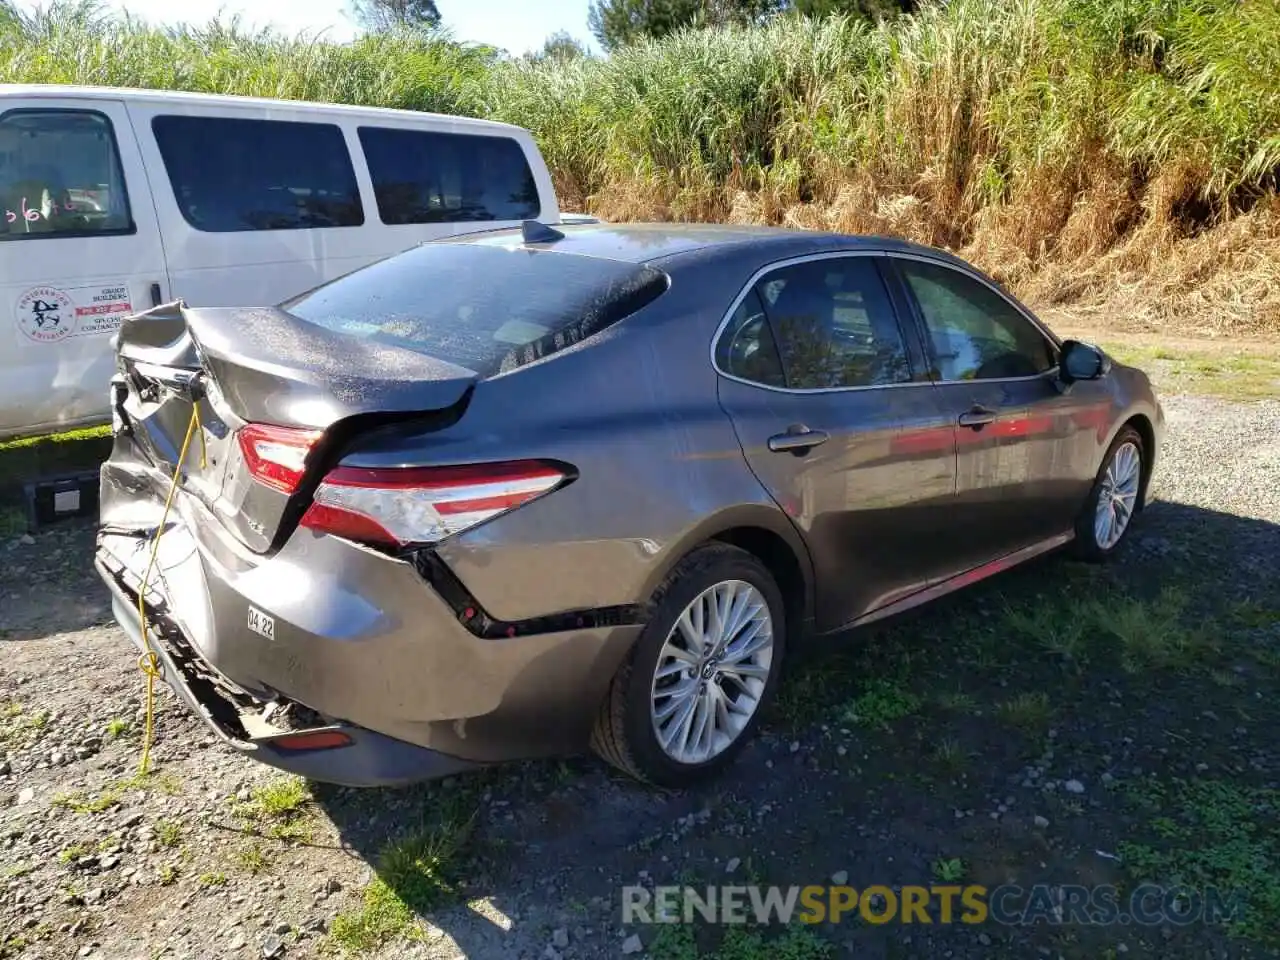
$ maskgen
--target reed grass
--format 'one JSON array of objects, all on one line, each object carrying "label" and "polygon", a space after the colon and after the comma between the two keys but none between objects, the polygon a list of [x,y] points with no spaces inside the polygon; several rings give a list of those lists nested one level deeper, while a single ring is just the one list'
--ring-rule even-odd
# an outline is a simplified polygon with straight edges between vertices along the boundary
[{"label": "reed grass", "polygon": [[108,84],[366,104],[498,118],[532,129],[548,161],[564,207],[584,207],[609,219],[731,220],[894,234],[961,251],[1034,300],[1087,310],[1117,307],[1139,324],[1280,332],[1280,3],[1275,0],[956,0],[926,3],[916,16],[879,24],[837,18],[816,22],[785,16],[762,28],[689,31],[622,49],[607,59],[525,60],[441,38],[389,33],[340,44],[322,37],[245,31],[235,20],[165,31],[110,15],[94,4],[62,1],[35,15],[0,19],[0,81]]}]

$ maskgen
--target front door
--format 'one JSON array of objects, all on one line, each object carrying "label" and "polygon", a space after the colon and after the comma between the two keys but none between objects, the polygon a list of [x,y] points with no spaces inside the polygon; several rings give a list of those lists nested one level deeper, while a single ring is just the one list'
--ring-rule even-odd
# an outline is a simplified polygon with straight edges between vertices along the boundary
[{"label": "front door", "polygon": [[954,424],[957,459],[956,517],[965,547],[958,573],[1069,530],[1092,482],[1089,450],[1096,445],[1096,430],[1108,417],[1106,392],[1093,384],[1063,392],[1057,377],[1058,347],[1030,317],[992,286],[971,273],[933,260],[896,256],[891,258],[916,308],[939,397]]},{"label": "front door", "polygon": [[149,308],[169,295],[164,256],[147,180],[122,101],[32,98],[5,99],[0,117],[0,436],[36,432],[109,418],[108,384],[115,365],[109,339],[125,315]]},{"label": "front door", "polygon": [[937,579],[955,482],[955,451],[950,420],[938,404],[934,386],[923,379],[923,364],[911,362],[918,347],[904,335],[874,256],[840,254],[784,263],[763,274],[743,297],[717,342],[716,365],[721,373],[719,393],[753,472],[802,531],[812,556],[817,581],[816,614],[818,630],[837,629],[867,613],[921,589]]}]

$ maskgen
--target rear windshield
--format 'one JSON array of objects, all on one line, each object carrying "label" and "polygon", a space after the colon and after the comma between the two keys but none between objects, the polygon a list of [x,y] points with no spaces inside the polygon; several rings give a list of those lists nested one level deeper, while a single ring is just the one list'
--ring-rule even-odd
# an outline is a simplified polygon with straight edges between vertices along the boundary
[{"label": "rear windshield", "polygon": [[644,307],[667,289],[667,275],[642,265],[570,254],[470,244],[429,243],[352,273],[280,305],[300,319],[343,333],[407,347],[467,368],[484,377],[503,373],[568,348]]}]

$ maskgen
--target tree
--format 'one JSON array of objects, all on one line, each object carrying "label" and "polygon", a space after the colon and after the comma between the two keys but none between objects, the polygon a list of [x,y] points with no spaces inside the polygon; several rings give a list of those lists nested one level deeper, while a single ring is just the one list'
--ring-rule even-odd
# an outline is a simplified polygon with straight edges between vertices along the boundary
[{"label": "tree", "polygon": [[592,0],[587,20],[591,32],[607,50],[616,49],[643,37],[662,37],[686,27],[715,26],[733,23],[748,25],[757,24],[785,8],[787,0]]},{"label": "tree", "polygon": [[371,31],[384,31],[397,28],[432,29],[438,28],[442,19],[433,0],[352,0],[352,10],[356,21]]},{"label": "tree", "polygon": [[801,15],[818,19],[835,15],[844,15],[874,19],[881,19],[905,12],[912,12],[918,4],[915,0],[787,0],[787,9]]},{"label": "tree", "polygon": [[585,56],[589,53],[584,45],[566,31],[562,30],[554,33],[547,38],[541,51],[534,56],[538,59],[546,59],[567,60]]}]

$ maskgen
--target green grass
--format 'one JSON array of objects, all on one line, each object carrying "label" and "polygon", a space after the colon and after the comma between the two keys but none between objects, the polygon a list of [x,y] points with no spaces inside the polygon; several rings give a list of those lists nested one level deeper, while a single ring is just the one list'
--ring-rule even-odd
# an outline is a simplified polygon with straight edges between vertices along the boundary
[{"label": "green grass", "polygon": [[895,721],[915,713],[920,705],[920,698],[900,684],[890,680],[881,678],[870,681],[861,693],[846,706],[842,717],[846,722],[863,726],[884,727]]},{"label": "green grass", "polygon": [[154,829],[157,842],[163,847],[174,847],[180,844],[183,836],[183,829],[181,824],[174,820],[162,819],[157,822]]},{"label": "green grass", "polygon": [[205,888],[211,888],[224,886],[228,882],[225,874],[218,872],[207,872],[200,875],[197,879],[198,885]]},{"label": "green grass", "polygon": [[473,824],[474,804],[466,792],[459,796],[442,801],[427,811],[421,828],[388,844],[381,852],[376,863],[376,877],[365,887],[360,907],[340,914],[331,923],[330,938],[334,944],[348,953],[360,953],[373,950],[397,938],[416,940],[422,938],[423,930],[419,922],[420,915],[455,897],[459,891],[458,878],[463,853]]},{"label": "green grass", "polygon": [[1167,393],[1203,395],[1238,401],[1280,398],[1280,350],[1262,345],[1213,350],[1184,347],[1177,348],[1109,342],[1104,347],[1112,356],[1124,363],[1141,367],[1151,376],[1157,388]]},{"label": "green grass", "polygon": [[[110,453],[111,431],[109,426],[76,429],[59,433],[0,441],[0,487],[13,487],[40,477],[63,473],[95,470]],[[0,535],[13,536],[26,531],[28,524],[26,513],[14,505],[5,505],[0,514]],[[3,49],[3,30],[0,28],[0,50]],[[0,62],[5,58],[0,52]]]},{"label": "green grass", "polygon": [[1004,624],[1019,637],[1029,640],[1042,650],[1078,670],[1087,663],[1086,650],[1092,621],[1073,610],[1070,603],[1050,602],[1041,596],[1018,606],[1006,605]]},{"label": "green grass", "polygon": [[1216,648],[1210,624],[1187,624],[1183,618],[1190,599],[1182,586],[1172,584],[1165,587],[1154,600],[1145,600],[1123,596],[1112,596],[1092,602],[1090,617],[1097,629],[1119,643],[1121,668],[1130,673],[1138,673],[1148,669],[1188,668]]},{"label": "green grass", "polygon": [[936,764],[947,773],[954,776],[964,771],[969,762],[969,755],[963,746],[957,739],[950,737],[943,737],[935,745],[929,756],[930,760]]},{"label": "green grass", "polygon": [[85,846],[80,844],[76,844],[63,849],[58,855],[59,861],[64,864],[69,864],[75,860],[80,858],[89,853],[89,849]]},{"label": "green grass", "polygon": [[52,803],[78,814],[96,814],[118,805],[129,790],[148,792],[153,790],[173,796],[180,792],[180,782],[172,775],[154,770],[144,775],[139,774],[113,782],[96,795],[90,797],[81,790],[55,796]]},{"label": "green grass", "polygon": [[122,737],[130,731],[132,725],[130,720],[116,717],[109,720],[106,726],[106,733],[112,739],[118,739]]},{"label": "green grass", "polygon": [[1019,693],[1010,699],[997,704],[997,714],[1002,720],[1010,725],[1029,732],[1039,732],[1047,727],[1052,717],[1052,709],[1048,695],[1042,691]]},{"label": "green grass", "polygon": [[1134,883],[1154,882],[1169,886],[1184,884],[1199,888],[1214,886],[1224,895],[1239,891],[1244,908],[1232,924],[1233,932],[1272,946],[1280,946],[1280,929],[1274,922],[1280,915],[1280,791],[1215,780],[1173,780],[1166,783],[1151,777],[1128,788],[1128,799],[1145,816],[1145,835],[1120,843],[1118,851]]},{"label": "green grass", "polygon": [[286,777],[252,788],[251,798],[248,808],[253,814],[264,817],[286,819],[298,815],[311,800],[311,795],[304,779],[297,777]]},{"label": "green grass", "polygon": [[0,441],[0,453],[13,450],[28,449],[48,444],[74,443],[85,440],[98,439],[111,436],[111,425],[103,425],[75,429],[57,433],[23,437]]},{"label": "green grass", "polygon": [[931,869],[934,879],[943,883],[952,884],[961,882],[967,874],[967,866],[961,858],[939,858],[933,862]]},{"label": "green grass", "polygon": [[289,775],[252,788],[249,802],[236,805],[236,811],[251,828],[260,834],[282,841],[309,842],[313,834],[312,819],[309,815],[312,796],[305,780]]},{"label": "green grass", "polygon": [[233,855],[236,865],[243,871],[252,875],[261,874],[270,868],[272,861],[271,857],[266,853],[260,845],[255,844],[246,848],[235,851]]},{"label": "green grass", "polygon": [[76,814],[95,814],[100,813],[118,804],[123,794],[123,790],[117,786],[112,785],[95,796],[88,796],[81,791],[74,791],[70,793],[56,795],[51,802],[52,806],[65,808]]},{"label": "green grass", "polygon": [[659,926],[646,954],[654,960],[826,960],[836,955],[834,945],[820,938],[813,930],[802,927],[792,927],[780,935],[769,935],[735,926],[726,928],[718,948],[709,952],[699,948],[694,926],[680,924]]},{"label": "green grass", "polygon": [[978,709],[978,704],[976,699],[971,693],[964,691],[942,691],[935,695],[934,701],[941,709],[964,714],[974,714]]}]

